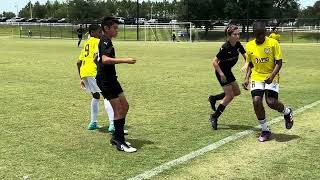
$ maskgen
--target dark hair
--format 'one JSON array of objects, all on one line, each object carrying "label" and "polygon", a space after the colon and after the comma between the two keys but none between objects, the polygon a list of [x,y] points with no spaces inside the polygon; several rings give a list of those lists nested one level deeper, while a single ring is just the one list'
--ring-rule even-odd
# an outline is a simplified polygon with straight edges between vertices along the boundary
[{"label": "dark hair", "polygon": [[272,26],[272,31],[274,31],[278,28],[274,26],[273,28]]},{"label": "dark hair", "polygon": [[227,35],[231,36],[231,35],[234,31],[238,29],[238,26],[237,26],[233,24],[230,24],[226,27],[225,32],[226,37]]},{"label": "dark hair", "polygon": [[97,24],[93,24],[89,26],[89,34],[91,35],[92,32],[98,30],[100,27],[101,26]]},{"label": "dark hair", "polygon": [[110,16],[106,17],[102,20],[101,26],[104,31],[104,27],[106,26],[110,27],[114,24],[119,24],[119,22],[115,17]]}]

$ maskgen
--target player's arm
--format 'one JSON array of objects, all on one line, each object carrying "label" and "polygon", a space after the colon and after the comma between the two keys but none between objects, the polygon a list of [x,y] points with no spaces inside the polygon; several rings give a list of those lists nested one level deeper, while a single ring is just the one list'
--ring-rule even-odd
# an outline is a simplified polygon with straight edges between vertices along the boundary
[{"label": "player's arm", "polygon": [[136,60],[132,58],[113,58],[109,57],[106,55],[102,55],[102,63],[105,64],[125,64],[123,63],[130,64],[135,64],[136,62]]},{"label": "player's arm", "polygon": [[252,62],[245,62],[249,64],[248,65],[246,73],[245,79],[242,85],[244,86],[242,87],[246,90],[248,90],[249,81],[252,71],[253,66]]},{"label": "player's arm", "polygon": [[216,57],[215,57],[212,62],[212,64],[214,68],[218,73],[220,75],[221,79],[222,82],[226,82],[226,78],[224,74],[219,65],[220,59],[219,59]]},{"label": "player's arm", "polygon": [[97,64],[98,60],[98,54],[96,52],[94,55],[94,63]]},{"label": "player's arm", "polygon": [[101,43],[100,41],[99,48],[101,51],[101,60],[103,64],[121,64],[125,63],[130,64],[135,64],[136,62],[136,60],[132,58],[115,58],[109,57],[113,49],[113,47],[111,43]]},{"label": "player's arm", "polygon": [[80,69],[82,65],[82,62],[83,61],[79,60],[77,62],[77,66],[79,77],[80,75]]},{"label": "player's arm", "polygon": [[243,46],[240,44],[240,46],[239,50],[242,55],[245,62],[244,66],[241,68],[242,73],[243,72],[246,72],[248,65],[247,61],[246,63],[247,58],[247,54]]},{"label": "player's arm", "polygon": [[269,84],[272,83],[272,82],[275,77],[279,72],[282,66],[282,59],[278,60],[276,60],[275,63],[275,67],[273,71],[269,77],[265,80],[265,83]]}]

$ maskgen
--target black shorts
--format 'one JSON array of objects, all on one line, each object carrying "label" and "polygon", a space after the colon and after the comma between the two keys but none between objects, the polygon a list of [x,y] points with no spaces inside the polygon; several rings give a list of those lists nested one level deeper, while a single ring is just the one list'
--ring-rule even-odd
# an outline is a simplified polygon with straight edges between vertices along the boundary
[{"label": "black shorts", "polygon": [[266,94],[266,98],[273,98],[278,99],[278,92],[271,90],[266,89],[268,90],[256,89],[251,91],[252,98],[256,97],[254,96],[258,96],[262,98],[263,98],[264,94]]},{"label": "black shorts", "polygon": [[102,81],[97,79],[97,84],[101,91],[101,94],[108,100],[114,99],[119,97],[120,94],[123,93],[123,90],[119,82],[116,80]]},{"label": "black shorts", "polygon": [[82,35],[78,34],[78,38],[81,39],[83,38],[83,35],[81,34]]},{"label": "black shorts", "polygon": [[235,81],[236,81],[236,79],[233,74],[231,70],[227,70],[229,71],[223,71],[223,72],[226,77],[227,81],[223,83],[221,82],[221,78],[218,72],[216,70],[215,74],[216,72],[216,76],[221,86],[224,86],[229,84]]}]

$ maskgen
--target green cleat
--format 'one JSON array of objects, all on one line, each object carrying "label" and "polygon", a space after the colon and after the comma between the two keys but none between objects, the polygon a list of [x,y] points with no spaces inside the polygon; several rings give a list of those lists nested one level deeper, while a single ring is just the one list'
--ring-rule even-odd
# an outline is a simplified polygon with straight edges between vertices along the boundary
[{"label": "green cleat", "polygon": [[100,128],[103,128],[95,122],[91,123],[91,121],[88,126],[88,130],[102,129]]},{"label": "green cleat", "polygon": [[110,124],[108,128],[108,132],[110,133],[114,133],[115,129],[114,124]]}]

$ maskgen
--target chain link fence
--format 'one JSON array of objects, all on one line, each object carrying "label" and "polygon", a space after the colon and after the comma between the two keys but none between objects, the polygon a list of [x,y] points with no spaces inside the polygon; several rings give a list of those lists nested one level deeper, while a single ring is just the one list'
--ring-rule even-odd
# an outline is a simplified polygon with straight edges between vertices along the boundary
[{"label": "chain link fence", "polygon": [[[238,25],[241,33],[241,41],[246,41],[253,38],[253,30],[252,26],[256,19],[242,19],[238,20],[192,20],[191,23],[163,24],[151,24],[129,25],[123,24],[119,25],[119,31],[117,40],[130,41],[136,41],[137,39],[141,41],[171,41],[173,32],[177,35],[177,41],[188,41],[190,40],[198,42],[212,41],[221,42],[226,40],[224,31],[226,26],[230,23]],[[0,25],[0,36],[24,38],[67,39],[77,39],[77,33],[76,31],[79,27],[79,25],[55,23],[12,23],[2,22]],[[272,27],[276,26],[280,35],[280,42],[291,43],[320,43],[320,19],[281,19],[277,20],[269,19],[264,19],[267,25],[267,30],[270,31]],[[84,24],[83,26],[86,30],[90,24]]]}]

